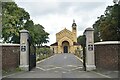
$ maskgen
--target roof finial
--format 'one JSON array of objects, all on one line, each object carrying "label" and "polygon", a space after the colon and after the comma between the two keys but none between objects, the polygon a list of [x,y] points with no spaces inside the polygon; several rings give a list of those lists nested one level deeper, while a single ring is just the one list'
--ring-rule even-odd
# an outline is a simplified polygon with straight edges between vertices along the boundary
[{"label": "roof finial", "polygon": [[73,18],[73,22],[72,26],[77,26],[74,19]]},{"label": "roof finial", "polygon": [[75,23],[75,19],[73,19],[73,23]]}]

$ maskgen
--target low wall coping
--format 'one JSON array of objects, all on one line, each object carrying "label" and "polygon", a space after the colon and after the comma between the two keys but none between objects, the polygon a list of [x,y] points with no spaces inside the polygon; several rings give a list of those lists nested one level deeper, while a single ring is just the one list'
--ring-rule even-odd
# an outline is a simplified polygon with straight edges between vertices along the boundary
[{"label": "low wall coping", "polygon": [[6,43],[0,43],[0,46],[20,46],[20,44],[16,44]]},{"label": "low wall coping", "polygon": [[120,44],[120,41],[105,41],[101,42],[97,42],[93,44],[95,45],[99,45],[106,44]]}]

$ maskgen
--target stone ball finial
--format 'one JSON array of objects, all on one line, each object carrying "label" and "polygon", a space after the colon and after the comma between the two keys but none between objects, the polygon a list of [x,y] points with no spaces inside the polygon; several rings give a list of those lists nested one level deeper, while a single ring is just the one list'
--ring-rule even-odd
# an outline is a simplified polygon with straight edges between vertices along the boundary
[{"label": "stone ball finial", "polygon": [[73,23],[75,23],[75,19],[73,19]]}]

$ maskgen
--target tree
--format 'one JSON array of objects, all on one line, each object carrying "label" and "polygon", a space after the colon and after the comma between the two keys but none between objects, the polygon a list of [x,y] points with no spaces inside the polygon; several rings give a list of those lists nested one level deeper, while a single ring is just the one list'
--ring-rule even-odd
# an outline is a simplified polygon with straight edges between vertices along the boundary
[{"label": "tree", "polygon": [[39,24],[34,24],[34,23],[30,18],[30,16],[28,12],[27,12],[22,8],[18,7],[16,3],[14,2],[4,2],[2,5],[3,8],[2,11],[3,16],[2,17],[3,26],[2,31],[2,37],[4,41],[4,42],[11,43],[19,43],[20,41],[19,36],[19,32],[21,29],[25,29],[29,31],[31,38],[31,42],[34,44],[38,44],[42,45],[43,43],[47,43],[48,41],[48,36],[49,34],[45,31],[43,26]]},{"label": "tree", "polygon": [[102,16],[98,17],[98,20],[93,24],[94,32],[94,42],[99,42],[101,39],[100,34],[101,36],[100,31],[100,27],[101,21],[104,21],[104,15],[100,15]]},{"label": "tree", "polygon": [[[39,24],[34,25],[34,27],[32,27],[32,29],[30,30],[30,34],[33,34],[32,39],[34,44],[34,43],[41,46],[43,43],[47,43],[49,38],[48,35],[49,35],[49,33],[45,32],[44,27],[41,25]],[[31,31],[32,30],[32,31]]]},{"label": "tree", "polygon": [[29,13],[24,10],[23,8],[19,8],[15,2],[8,2],[10,3],[6,2],[3,2],[2,5],[2,15],[3,13],[2,18],[2,27],[3,25],[2,30],[2,38],[4,38],[4,42],[8,42],[12,43],[10,42],[15,43],[19,43],[19,30],[23,29],[24,27],[24,25],[27,21],[28,19],[29,21],[30,17]]},{"label": "tree", "polygon": [[53,56],[52,50],[50,48],[44,47],[40,47],[42,48],[38,48],[36,49],[37,57],[37,61],[38,61],[45,58],[50,57],[52,54]]},{"label": "tree", "polygon": [[94,25],[93,23],[93,27],[95,30],[95,42],[98,41],[100,41],[100,39],[104,41],[109,41],[109,40],[113,41],[120,40],[119,36],[120,38],[120,25],[119,27],[120,19],[119,21],[120,17],[120,12],[119,14],[120,9],[120,5],[116,4],[112,5],[114,6],[108,6],[105,11],[104,15],[103,15],[99,18],[98,19],[95,23]]},{"label": "tree", "polygon": [[86,40],[85,42],[85,37],[86,36],[82,35],[77,38],[77,42],[83,47],[85,46]]}]

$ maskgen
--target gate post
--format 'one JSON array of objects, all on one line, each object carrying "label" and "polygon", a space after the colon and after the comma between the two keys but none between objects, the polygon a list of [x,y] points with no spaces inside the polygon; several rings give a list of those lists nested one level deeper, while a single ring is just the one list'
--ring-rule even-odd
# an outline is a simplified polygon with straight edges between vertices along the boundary
[{"label": "gate post", "polygon": [[26,30],[21,30],[20,33],[20,67],[22,70],[29,71],[29,45],[28,41],[29,37],[29,32]]},{"label": "gate post", "polygon": [[87,28],[84,33],[84,34],[86,37],[86,70],[88,71],[96,69],[94,55],[94,29],[92,28]]}]

